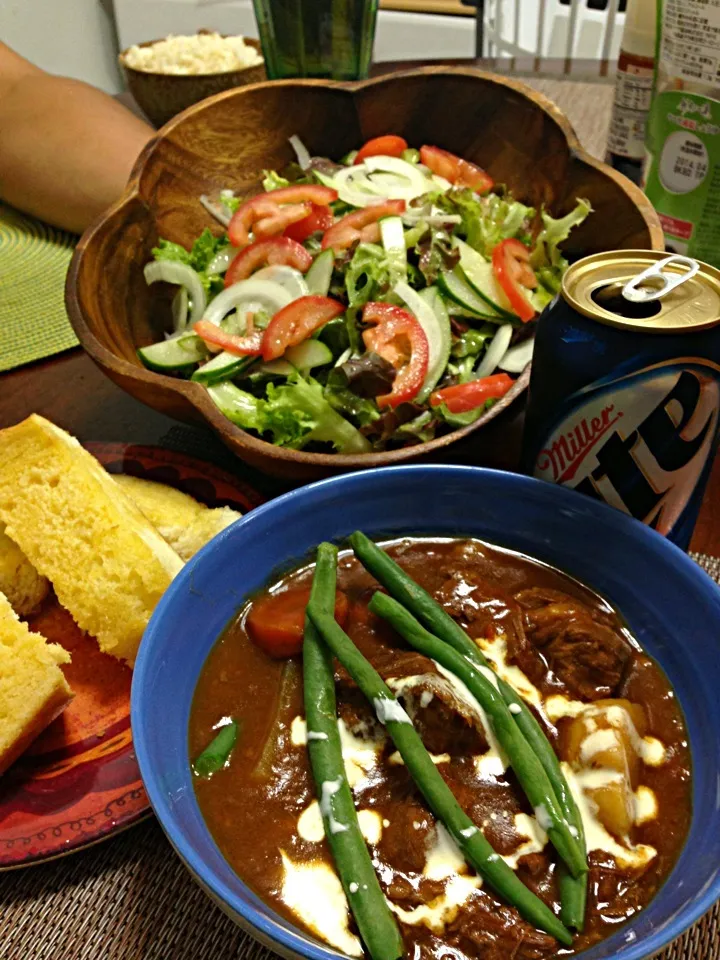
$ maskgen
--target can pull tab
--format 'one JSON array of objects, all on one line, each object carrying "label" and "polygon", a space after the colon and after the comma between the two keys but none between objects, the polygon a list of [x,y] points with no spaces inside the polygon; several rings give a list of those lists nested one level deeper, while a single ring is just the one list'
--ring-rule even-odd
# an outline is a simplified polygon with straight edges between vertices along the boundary
[{"label": "can pull tab", "polygon": [[[671,255],[648,268],[624,285],[621,293],[625,299],[638,303],[654,301],[660,299],[672,290],[697,274],[700,268],[699,263],[691,258],[680,255]],[[671,266],[684,266],[688,268],[684,273],[664,272],[664,268]],[[663,282],[659,285],[655,284],[658,279]]]}]

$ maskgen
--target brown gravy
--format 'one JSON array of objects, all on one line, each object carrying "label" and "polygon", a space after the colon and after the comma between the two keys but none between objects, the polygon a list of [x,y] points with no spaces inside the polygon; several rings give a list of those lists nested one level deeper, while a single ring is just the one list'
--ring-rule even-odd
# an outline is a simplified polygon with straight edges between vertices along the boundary
[{"label": "brown gravy", "polygon": [[[690,823],[690,755],[680,708],[661,669],[638,648],[608,604],[567,576],[532,560],[474,541],[417,540],[394,543],[388,552],[482,644],[504,637],[506,664],[519,668],[542,697],[543,710],[537,714],[562,759],[571,716],[550,721],[544,716],[549,697],[561,697],[560,704],[622,698],[644,707],[647,727],[642,733],[664,744],[664,760],[658,766],[640,762],[637,784],[654,795],[657,815],[633,826],[626,844],[651,846],[656,854],[639,866],[621,865],[607,849],[591,849],[587,925],[569,950],[526,923],[484,884],[438,925],[402,920],[422,915],[417,909],[442,897],[445,881],[426,874],[428,852],[436,838],[434,821],[402,764],[392,763],[393,744],[382,745],[376,766],[354,787],[357,808],[377,812],[384,826],[373,851],[383,892],[402,912],[398,918],[409,957],[441,958],[450,950],[458,960],[536,960],[573,954],[608,936],[649,902],[676,862]],[[298,835],[298,819],[316,797],[305,747],[292,740],[303,712],[300,660],[274,662],[252,644],[244,627],[245,607],[223,635],[207,660],[196,690],[190,723],[189,756],[196,756],[209,742],[212,727],[225,715],[243,720],[242,732],[229,766],[207,781],[196,779],[197,799],[212,835],[235,870],[262,898],[295,924],[304,925],[282,900],[283,869],[280,849],[294,862],[332,861],[325,839],[310,841]],[[510,770],[489,772],[472,759],[488,750],[482,734],[438,697],[420,696],[406,687],[407,696],[415,696],[416,724],[439,769],[460,802],[500,855],[510,856],[531,839],[517,827],[532,813]],[[345,630],[387,681],[436,673],[433,663],[408,648],[387,626],[368,612],[367,603],[378,585],[350,554],[341,556],[337,585],[351,601]],[[547,844],[518,858],[517,875],[549,905],[558,905],[555,853]],[[348,730],[375,736],[371,711],[343,670],[336,668],[339,713]],[[307,568],[283,578],[282,586],[309,584],[313,572]]]}]

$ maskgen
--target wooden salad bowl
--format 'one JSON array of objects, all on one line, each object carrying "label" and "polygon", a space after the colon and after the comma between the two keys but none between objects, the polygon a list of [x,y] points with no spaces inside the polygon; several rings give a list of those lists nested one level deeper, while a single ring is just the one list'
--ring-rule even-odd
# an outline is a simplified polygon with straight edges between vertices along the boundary
[{"label": "wooden salad bowl", "polygon": [[160,236],[189,247],[205,227],[221,230],[197,199],[227,187],[244,196],[259,192],[264,168],[282,169],[294,156],[287,138],[298,133],[312,154],[340,157],[369,138],[390,131],[403,135],[410,144],[434,143],[479,164],[523,202],[547,205],[556,216],[569,211],[582,196],[590,201],[595,212],[571,234],[565,253],[572,258],[615,248],[662,248],[664,237],[656,214],[640,189],[610,167],[584,153],[566,116],[549,99],[520,83],[471,68],[427,67],[354,84],[299,80],[261,83],[222,93],[192,107],[164,126],[140,155],[123,198],[83,234],[73,257],[66,285],[67,308],[77,337],[91,357],[114,382],[145,404],[180,420],[207,423],[236,455],[262,471],[293,480],[315,479],[344,471],[424,459],[467,459],[476,433],[498,417],[528,388],[529,368],[524,371],[508,394],[475,423],[427,443],[388,452],[348,455],[311,453],[278,447],[250,435],[223,417],[200,384],[145,370],[135,350],[157,341],[171,328],[170,291],[147,286],[142,272]]}]

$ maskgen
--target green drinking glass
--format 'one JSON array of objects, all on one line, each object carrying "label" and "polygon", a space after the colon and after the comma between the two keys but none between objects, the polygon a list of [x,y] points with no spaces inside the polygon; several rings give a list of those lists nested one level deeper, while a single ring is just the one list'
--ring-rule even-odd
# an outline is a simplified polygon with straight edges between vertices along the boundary
[{"label": "green drinking glass", "polygon": [[253,0],[267,73],[270,80],[297,77],[343,80],[363,79],[367,76],[371,60],[377,14],[378,0]]}]

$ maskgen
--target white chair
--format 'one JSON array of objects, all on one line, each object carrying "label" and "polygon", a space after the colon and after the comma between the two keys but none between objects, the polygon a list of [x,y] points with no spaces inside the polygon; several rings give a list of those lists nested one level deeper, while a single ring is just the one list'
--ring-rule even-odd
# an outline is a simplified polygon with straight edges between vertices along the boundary
[{"label": "white chair", "polygon": [[478,56],[558,58],[588,60],[617,60],[625,17],[626,0],[477,0],[478,34]]}]

